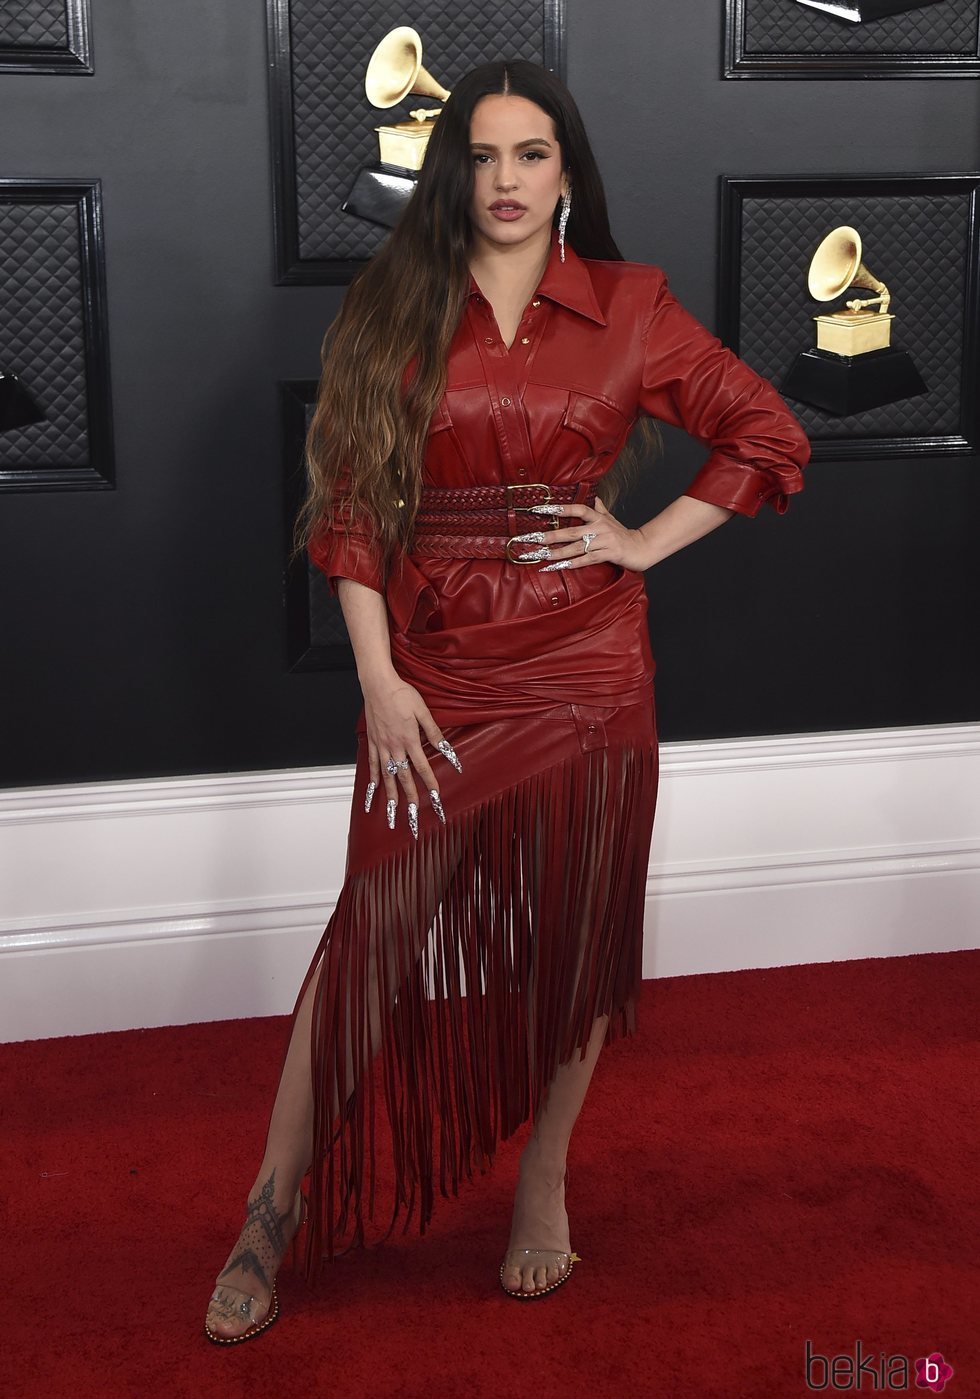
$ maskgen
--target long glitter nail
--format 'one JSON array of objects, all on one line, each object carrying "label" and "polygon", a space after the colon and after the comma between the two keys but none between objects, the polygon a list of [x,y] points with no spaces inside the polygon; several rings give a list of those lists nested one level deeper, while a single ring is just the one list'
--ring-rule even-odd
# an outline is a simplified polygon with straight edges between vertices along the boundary
[{"label": "long glitter nail", "polygon": [[410,800],[408,804],[408,820],[413,836],[417,841],[419,828],[418,815],[418,804]]},{"label": "long glitter nail", "polygon": [[515,541],[540,544],[544,543],[544,531],[533,531],[528,533],[513,535],[511,542]]},{"label": "long glitter nail", "polygon": [[372,802],[378,784],[373,780],[369,782],[366,790],[364,806],[364,811],[369,813]]},{"label": "long glitter nail", "polygon": [[446,819],[440,796],[438,789],[429,789],[428,793],[432,804],[439,818],[444,825],[446,824]]},{"label": "long glitter nail", "polygon": [[562,509],[560,504],[553,503],[551,504],[546,503],[542,504],[538,504],[526,507],[529,511],[542,514],[562,514]]},{"label": "long glitter nail", "polygon": [[388,827],[393,830],[395,825],[395,818],[397,803],[396,799],[388,799],[386,809]]},{"label": "long glitter nail", "polygon": [[536,562],[551,558],[551,547],[544,545],[539,548],[517,556],[519,560],[527,562]]},{"label": "long glitter nail", "polygon": [[462,773],[462,766],[452,746],[447,740],[443,739],[437,745],[438,750],[448,759],[458,772]]},{"label": "long glitter nail", "polygon": [[573,559],[563,559],[547,565],[538,571],[540,572],[555,571],[572,567]]}]

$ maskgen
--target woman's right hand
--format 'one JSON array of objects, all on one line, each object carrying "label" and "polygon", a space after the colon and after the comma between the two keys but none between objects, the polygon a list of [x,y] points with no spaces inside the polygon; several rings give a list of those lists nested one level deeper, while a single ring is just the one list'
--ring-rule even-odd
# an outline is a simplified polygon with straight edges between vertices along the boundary
[{"label": "woman's right hand", "polygon": [[[458,771],[462,769],[454,751],[435,722],[425,701],[417,689],[394,675],[362,686],[369,759],[369,783],[365,800],[365,811],[369,810],[379,783],[383,783],[387,798],[387,817],[389,828],[394,829],[400,790],[404,793],[407,805],[407,817],[413,836],[418,837],[418,793],[413,773],[417,773],[425,785],[430,801],[440,820],[445,824],[439,784],[423,751],[420,728],[433,748],[443,747],[444,754]],[[398,762],[408,757],[409,763],[393,775],[385,768],[390,757]]]}]

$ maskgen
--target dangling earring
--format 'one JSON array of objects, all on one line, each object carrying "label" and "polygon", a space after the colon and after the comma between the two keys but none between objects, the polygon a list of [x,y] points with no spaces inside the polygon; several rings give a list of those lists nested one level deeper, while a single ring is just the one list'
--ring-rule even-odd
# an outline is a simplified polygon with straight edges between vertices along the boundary
[{"label": "dangling earring", "polygon": [[559,226],[560,261],[564,264],[565,258],[565,231],[569,215],[571,204],[571,195],[569,187],[563,195]]}]

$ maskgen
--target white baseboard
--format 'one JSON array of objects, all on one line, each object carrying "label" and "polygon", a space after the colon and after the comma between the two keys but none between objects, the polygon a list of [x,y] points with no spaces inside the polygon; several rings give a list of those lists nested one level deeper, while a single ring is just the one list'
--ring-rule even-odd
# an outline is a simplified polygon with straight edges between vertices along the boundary
[{"label": "white baseboard", "polygon": [[[288,1013],[343,881],[354,768],[346,766],[6,790],[0,793],[0,1041]],[[649,977],[962,949],[980,945],[980,724],[663,744],[661,784],[647,886],[643,974]]]}]

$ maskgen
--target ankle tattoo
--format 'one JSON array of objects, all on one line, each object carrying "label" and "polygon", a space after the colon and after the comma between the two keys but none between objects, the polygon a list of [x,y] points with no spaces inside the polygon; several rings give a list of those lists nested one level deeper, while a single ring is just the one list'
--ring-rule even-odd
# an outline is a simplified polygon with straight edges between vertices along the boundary
[{"label": "ankle tattoo", "polygon": [[286,1250],[286,1245],[283,1224],[290,1214],[288,1210],[280,1217],[273,1206],[275,1179],[275,1167],[272,1172],[255,1199],[248,1202],[246,1220],[240,1238],[241,1246],[219,1276],[219,1281],[240,1270],[242,1274],[252,1273],[266,1288],[271,1286],[267,1270],[279,1263]]}]

